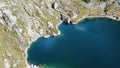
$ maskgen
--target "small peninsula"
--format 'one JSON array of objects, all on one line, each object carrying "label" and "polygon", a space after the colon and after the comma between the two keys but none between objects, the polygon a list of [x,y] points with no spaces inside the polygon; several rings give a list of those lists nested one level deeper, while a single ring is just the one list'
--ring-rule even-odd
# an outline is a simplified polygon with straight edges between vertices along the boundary
[{"label": "small peninsula", "polygon": [[0,68],[39,68],[36,66],[32,65],[28,63],[27,58],[27,51],[31,44],[33,42],[38,39],[38,38],[43,37],[47,38],[51,36],[56,36],[60,34],[60,32],[58,29],[58,25],[62,23],[60,22],[65,22],[75,24],[82,20],[86,18],[100,17],[113,19],[117,21],[120,21],[120,0],[0,0]]}]

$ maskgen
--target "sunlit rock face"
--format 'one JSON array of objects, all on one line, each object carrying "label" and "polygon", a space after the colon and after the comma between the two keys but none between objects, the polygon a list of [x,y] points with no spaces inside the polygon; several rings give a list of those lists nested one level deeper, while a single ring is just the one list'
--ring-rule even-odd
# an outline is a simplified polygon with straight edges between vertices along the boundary
[{"label": "sunlit rock face", "polygon": [[[60,33],[57,27],[60,22],[65,20],[66,19],[70,22],[75,23],[86,16],[102,16],[100,15],[106,16],[110,16],[111,18],[118,19],[119,21],[120,15],[120,1],[118,0],[0,0],[0,54],[1,54],[0,58],[3,58],[1,59],[0,60],[0,66],[3,68],[5,68],[5,62],[1,61],[5,59],[9,60],[6,62],[9,63],[9,67],[14,68],[12,67],[25,68],[26,66],[25,58],[26,56],[24,52],[25,50],[31,42],[35,41],[37,38],[42,36],[47,37],[55,35],[55,36]],[[6,55],[6,51],[12,53],[12,56],[8,56]],[[106,10],[106,12],[103,11]],[[113,4],[114,1],[114,6]],[[93,8],[90,8],[91,7]],[[21,67],[22,66],[24,67]]]}]

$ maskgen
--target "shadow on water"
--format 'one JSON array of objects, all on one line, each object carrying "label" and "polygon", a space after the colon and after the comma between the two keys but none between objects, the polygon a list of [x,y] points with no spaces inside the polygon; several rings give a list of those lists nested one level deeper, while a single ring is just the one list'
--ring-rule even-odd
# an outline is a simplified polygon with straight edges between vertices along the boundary
[{"label": "shadow on water", "polygon": [[28,51],[28,62],[29,62],[36,65],[43,64],[47,64],[45,65],[46,67],[44,68],[120,68],[120,22],[109,19],[103,18],[97,18],[93,19],[86,19],[75,25],[66,24],[68,25],[62,24],[59,27],[61,33],[62,34],[56,37],[44,38],[40,38],[34,42],[32,44]]}]

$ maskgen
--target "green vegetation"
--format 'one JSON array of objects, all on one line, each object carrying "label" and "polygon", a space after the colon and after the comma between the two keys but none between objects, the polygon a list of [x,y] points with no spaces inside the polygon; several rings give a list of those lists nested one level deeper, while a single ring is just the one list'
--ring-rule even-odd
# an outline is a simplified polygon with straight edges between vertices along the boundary
[{"label": "green vegetation", "polygon": [[[7,10],[11,12],[12,16],[9,16],[9,14],[3,17],[4,16],[0,16],[0,66],[1,68],[5,68],[5,63],[7,63],[3,60],[7,59],[9,61],[7,61],[11,67],[12,68],[13,68],[14,64],[17,63],[16,67],[19,68],[24,68],[26,67],[25,60],[25,54],[24,52],[27,47],[30,46],[31,42],[35,41],[38,37],[43,36],[49,35],[58,34],[57,25],[62,21],[61,18],[61,14],[63,17],[63,19],[67,19],[73,22],[74,23],[76,23],[85,17],[94,16],[111,16],[120,17],[120,11],[116,5],[116,2],[112,2],[108,0],[68,0],[70,1],[64,0],[57,0],[59,1],[51,0],[12,0],[4,0],[0,1],[0,11],[2,12],[5,10]],[[55,6],[57,8],[53,9],[51,6],[52,3],[56,3]],[[15,21],[11,18],[14,17],[16,17],[17,18],[15,23],[13,24],[15,25],[10,24]],[[105,1],[107,5],[101,7],[101,4],[104,4]],[[6,20],[2,18],[7,17],[8,21],[3,21]],[[1,5],[2,2],[3,4],[4,2],[5,6]],[[12,27],[12,30],[9,29],[9,27]],[[4,15],[3,13],[0,15]],[[9,21],[9,25],[7,24]],[[92,6],[90,5],[91,3],[92,5]],[[8,56],[7,54],[8,52]],[[97,6],[99,7],[96,7]]]}]

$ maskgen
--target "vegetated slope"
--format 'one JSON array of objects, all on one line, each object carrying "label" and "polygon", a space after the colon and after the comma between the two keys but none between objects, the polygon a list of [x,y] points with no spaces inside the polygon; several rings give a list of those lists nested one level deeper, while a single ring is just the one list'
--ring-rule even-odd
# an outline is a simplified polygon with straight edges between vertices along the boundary
[{"label": "vegetated slope", "polygon": [[120,1],[118,0],[0,0],[0,67],[3,68],[10,68],[8,67],[15,68],[26,68],[25,57],[26,56],[24,52],[27,47],[34,41],[39,37],[44,36],[46,37],[58,34],[60,32],[57,30],[57,26],[61,21],[65,21],[75,23],[86,16],[109,16],[117,20],[117,19],[120,20]]}]

